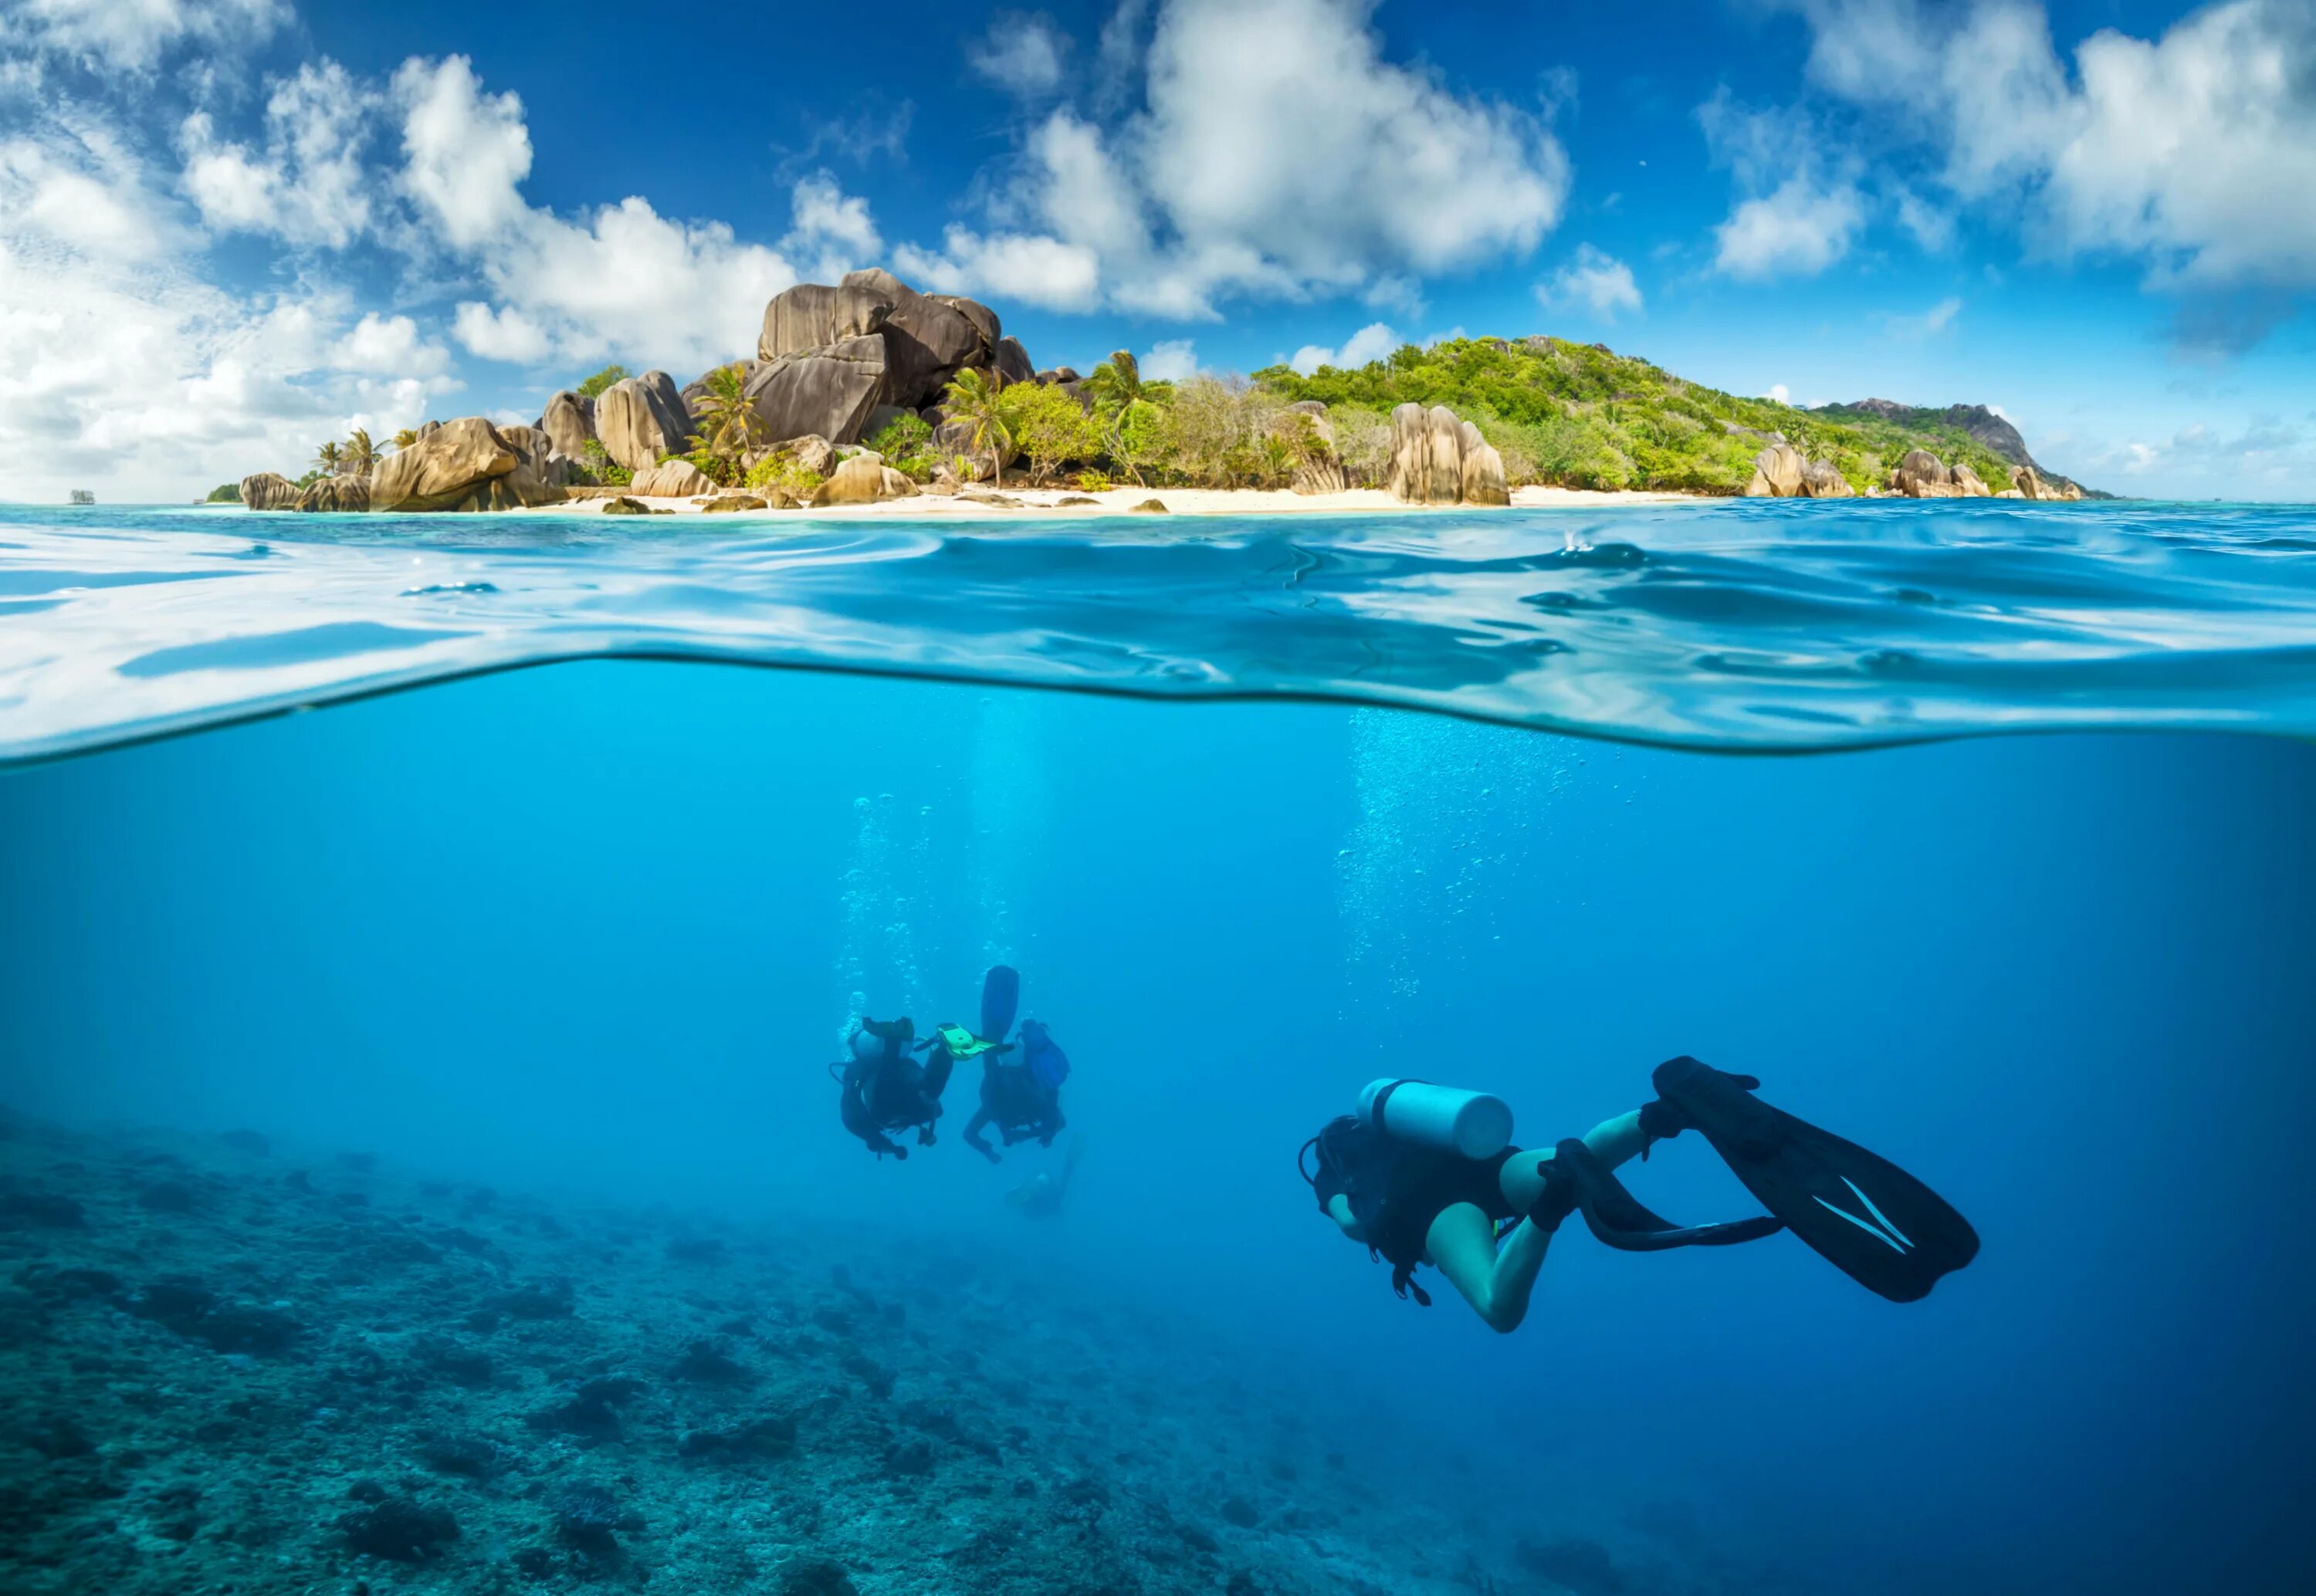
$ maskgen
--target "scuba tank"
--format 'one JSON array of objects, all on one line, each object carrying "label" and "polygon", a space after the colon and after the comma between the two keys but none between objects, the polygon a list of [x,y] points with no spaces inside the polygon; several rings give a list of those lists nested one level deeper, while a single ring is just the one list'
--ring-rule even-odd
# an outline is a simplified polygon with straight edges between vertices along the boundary
[{"label": "scuba tank", "polygon": [[1358,1121],[1374,1130],[1474,1159],[1491,1158],[1510,1144],[1513,1127],[1512,1109],[1496,1095],[1412,1080],[1385,1077],[1370,1082],[1359,1096]]}]

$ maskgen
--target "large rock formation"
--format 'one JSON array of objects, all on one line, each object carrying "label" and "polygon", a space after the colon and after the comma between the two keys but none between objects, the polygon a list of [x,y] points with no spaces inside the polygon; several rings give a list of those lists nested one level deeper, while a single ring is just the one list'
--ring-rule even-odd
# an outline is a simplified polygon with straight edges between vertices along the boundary
[{"label": "large rock formation", "polygon": [[254,510],[289,510],[295,507],[300,496],[298,488],[289,480],[276,473],[265,472],[252,474],[242,479],[239,489],[242,502],[245,508]]},{"label": "large rock formation", "polygon": [[321,478],[307,486],[290,508],[304,512],[362,512],[371,509],[370,483],[368,478],[354,476],[329,476]]},{"label": "large rock formation", "polygon": [[758,344],[758,361],[769,363],[792,354],[815,350],[879,333],[893,308],[891,301],[872,284],[859,284],[850,276],[840,285],[798,284],[777,295],[767,306]]},{"label": "large rock formation", "polygon": [[1937,457],[1923,449],[1910,449],[1889,474],[1886,485],[1893,492],[1914,498],[1940,498],[1959,496],[1948,469]]},{"label": "large rock formation", "polygon": [[[503,509],[562,501],[567,495],[561,486],[543,481],[539,466],[485,417],[468,417],[443,423],[409,447],[384,458],[370,479],[370,509],[381,511],[412,512]],[[544,435],[533,429],[512,428],[525,447],[535,448]]]},{"label": "large rock formation", "polygon": [[1002,382],[1005,383],[1034,380],[1036,373],[1034,364],[1025,348],[1017,338],[1007,336],[999,340],[993,367]]},{"label": "large rock formation", "polygon": [[550,396],[537,427],[548,435],[556,451],[575,461],[583,458],[586,444],[597,439],[594,420],[596,402],[572,390],[564,390]]},{"label": "large rock formation", "polygon": [[813,498],[815,507],[873,502],[886,499],[916,495],[918,490],[909,477],[886,465],[881,456],[864,449],[843,459]]},{"label": "large rock formation", "polygon": [[1856,496],[1856,491],[1839,469],[1830,460],[1805,461],[1802,474],[1802,492],[1811,498],[1844,498]]},{"label": "large rock formation", "polygon": [[[2048,501],[2080,500],[2084,496],[2080,485],[2065,479],[2045,478],[2031,465],[2014,466],[2010,482],[2019,496],[2027,500]],[[245,501],[249,489],[245,482],[244,492]]]},{"label": "large rock formation", "polygon": [[[987,306],[959,297],[920,294],[879,268],[849,273],[839,285],[797,285],[776,297],[767,306],[758,344],[758,359],[767,364],[875,337],[883,342],[883,389],[875,402],[916,410],[938,402],[949,383],[964,369],[1000,368],[1003,340],[999,317]],[[1016,343],[1005,364],[1015,355],[1025,376],[1028,358]]]},{"label": "large rock formation", "polygon": [[880,402],[886,386],[887,340],[873,332],[770,358],[758,366],[744,389],[770,437],[779,439],[814,434],[840,443],[858,442],[868,416]]},{"label": "large rock formation", "polygon": [[1348,474],[1337,451],[1337,438],[1323,402],[1310,400],[1291,403],[1280,430],[1299,457],[1292,483],[1296,493],[1311,495],[1344,492],[1350,485]]},{"label": "large rock formation", "polygon": [[1967,465],[1958,463],[1950,468],[1950,482],[1960,497],[1989,497],[1991,493],[1988,484]]},{"label": "large rock formation", "polygon": [[1806,460],[1789,444],[1780,439],[1761,449],[1755,457],[1755,471],[1743,495],[1751,498],[1787,498],[1804,496]]},{"label": "large rock formation", "polygon": [[689,460],[675,458],[635,473],[630,485],[632,494],[648,497],[692,497],[715,492],[716,483]]},{"label": "large rock formation", "polygon": [[1448,407],[1437,406],[1429,411],[1410,402],[1393,411],[1394,448],[1389,486],[1396,497],[1412,503],[1510,503],[1501,457],[1471,423],[1460,421]]},{"label": "large rock formation", "polygon": [[690,448],[694,423],[672,377],[665,371],[655,370],[611,385],[596,402],[594,421],[597,437],[613,462],[632,471],[655,465],[662,452],[681,452]]},{"label": "large rock formation", "polygon": [[710,369],[681,388],[680,397],[688,412],[696,419],[700,413],[702,403],[710,395],[710,382],[719,371],[733,370],[738,375],[744,386],[760,363],[757,359],[744,358]]}]

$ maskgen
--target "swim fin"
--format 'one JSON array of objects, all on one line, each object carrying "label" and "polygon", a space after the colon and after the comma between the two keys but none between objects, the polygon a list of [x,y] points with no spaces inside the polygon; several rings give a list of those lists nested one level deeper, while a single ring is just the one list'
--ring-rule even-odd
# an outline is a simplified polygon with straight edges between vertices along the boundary
[{"label": "swim fin", "polygon": [[1651,1252],[1692,1246],[1725,1246],[1758,1239],[1784,1228],[1784,1220],[1768,1216],[1698,1226],[1680,1227],[1644,1208],[1581,1139],[1565,1139],[1555,1145],[1554,1160],[1543,1166],[1547,1191],[1529,1217],[1552,1228],[1571,1211],[1581,1212],[1592,1234],[1605,1245],[1623,1251]]},{"label": "swim fin", "polygon": [[1643,1110],[1643,1123],[1657,1136],[1693,1128],[1702,1133],[1748,1190],[1808,1246],[1861,1284],[1893,1301],[1914,1301],[1927,1295],[1943,1275],[1969,1264],[1980,1247],[1979,1237],[1961,1214],[1917,1178],[1870,1151],[1790,1115],[1752,1095],[1750,1077],[1733,1077],[1684,1055],[1658,1067],[1652,1077],[1662,1104]]},{"label": "swim fin", "polygon": [[1011,967],[1000,964],[991,968],[985,975],[981,1006],[981,1023],[977,1036],[991,1043],[1002,1042],[1013,1024],[1018,1008],[1020,980],[1017,971]]}]

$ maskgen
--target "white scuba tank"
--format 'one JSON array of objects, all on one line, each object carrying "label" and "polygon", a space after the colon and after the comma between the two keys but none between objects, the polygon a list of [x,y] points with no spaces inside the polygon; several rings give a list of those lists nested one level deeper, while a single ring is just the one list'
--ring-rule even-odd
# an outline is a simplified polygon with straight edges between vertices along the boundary
[{"label": "white scuba tank", "polygon": [[1488,1159],[1510,1144],[1514,1119],[1509,1104],[1496,1095],[1412,1080],[1387,1077],[1370,1082],[1359,1097],[1359,1119],[1371,1129],[1474,1159]]}]

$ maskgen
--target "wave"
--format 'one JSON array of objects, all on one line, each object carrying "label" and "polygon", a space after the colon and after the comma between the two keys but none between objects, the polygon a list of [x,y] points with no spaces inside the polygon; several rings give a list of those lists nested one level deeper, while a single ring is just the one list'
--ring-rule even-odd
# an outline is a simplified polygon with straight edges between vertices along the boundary
[{"label": "wave", "polygon": [[2316,734],[2316,511],[2299,507],[1968,501],[1708,503],[1380,516],[969,523],[873,519],[647,528],[587,517],[298,517],[194,509],[0,509],[0,764],[55,757],[482,672],[591,658],[681,659],[1172,697],[1323,699],[1407,708],[1605,739],[1717,750],[1795,753],[2027,730],[2150,728]]}]

